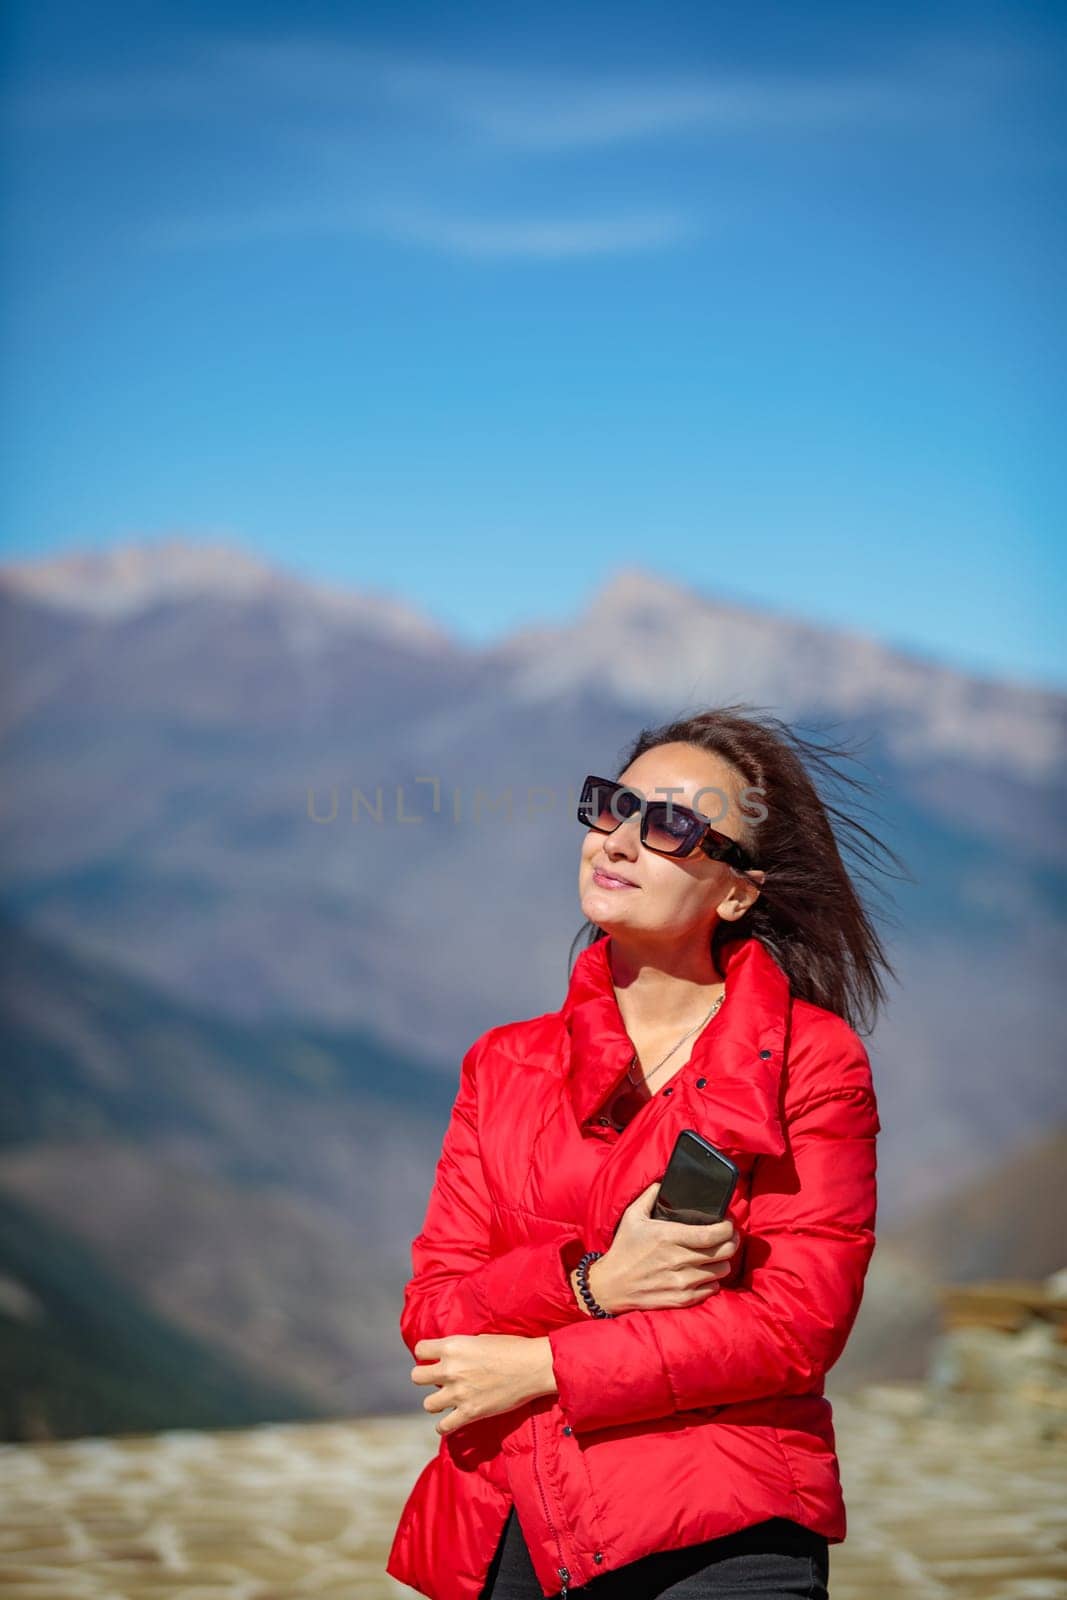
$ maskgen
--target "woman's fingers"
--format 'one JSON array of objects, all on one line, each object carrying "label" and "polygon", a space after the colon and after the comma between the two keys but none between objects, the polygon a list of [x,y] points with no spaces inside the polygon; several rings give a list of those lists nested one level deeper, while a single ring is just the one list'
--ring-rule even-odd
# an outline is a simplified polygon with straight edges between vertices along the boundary
[{"label": "woman's fingers", "polygon": [[653,1225],[660,1230],[670,1229],[671,1233],[663,1233],[662,1237],[673,1243],[683,1243],[692,1248],[709,1250],[717,1247],[737,1235],[733,1219],[725,1218],[719,1222],[708,1224],[689,1224],[658,1219],[651,1219]]},{"label": "woman's fingers", "polygon": [[710,1262],[721,1261],[727,1261],[735,1255],[740,1246],[740,1239],[736,1234],[719,1245],[704,1247],[694,1243],[687,1246],[688,1251]]},{"label": "woman's fingers", "polygon": [[731,1269],[731,1264],[728,1260],[702,1265],[699,1269],[693,1268],[693,1283],[715,1281],[727,1275]]}]

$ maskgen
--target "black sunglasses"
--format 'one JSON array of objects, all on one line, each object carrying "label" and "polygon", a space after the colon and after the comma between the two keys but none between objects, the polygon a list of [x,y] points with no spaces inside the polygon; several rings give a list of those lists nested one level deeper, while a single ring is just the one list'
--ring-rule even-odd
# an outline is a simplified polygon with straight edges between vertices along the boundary
[{"label": "black sunglasses", "polygon": [[588,827],[609,834],[637,811],[641,812],[640,837],[642,845],[657,853],[672,856],[686,856],[699,846],[709,858],[722,861],[740,871],[755,866],[755,859],[742,845],[715,829],[698,813],[673,801],[646,801],[638,791],[613,781],[590,775],[584,781],[577,811],[578,820]]}]

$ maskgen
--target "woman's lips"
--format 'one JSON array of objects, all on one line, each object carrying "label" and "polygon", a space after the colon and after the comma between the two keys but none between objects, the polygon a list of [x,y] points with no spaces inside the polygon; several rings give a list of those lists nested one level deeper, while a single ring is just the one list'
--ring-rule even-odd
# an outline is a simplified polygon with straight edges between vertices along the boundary
[{"label": "woman's lips", "polygon": [[638,886],[631,882],[610,876],[602,872],[598,869],[594,869],[593,875],[595,883],[607,889],[623,889]]}]

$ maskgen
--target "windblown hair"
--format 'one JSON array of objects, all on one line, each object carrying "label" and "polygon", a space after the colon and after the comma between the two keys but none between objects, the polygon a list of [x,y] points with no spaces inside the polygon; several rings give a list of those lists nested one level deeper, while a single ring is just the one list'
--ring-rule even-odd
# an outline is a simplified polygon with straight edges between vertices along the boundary
[{"label": "windblown hair", "polygon": [[[871,784],[834,766],[836,758],[859,759],[846,743],[812,741],[762,708],[739,702],[640,731],[614,775],[616,781],[640,755],[660,744],[684,741],[728,760],[747,787],[756,789],[766,816],[760,821],[732,808],[725,830],[747,847],[766,876],[759,896],[738,921],[717,923],[712,940],[713,957],[729,940],[758,937],[788,976],[793,994],[841,1015],[856,1032],[870,1033],[886,996],[883,974],[896,979],[871,913],[855,884],[880,893],[875,874],[914,880],[901,858],[858,820],[855,811],[870,812],[864,804],[839,805],[829,797],[832,787],[843,783],[852,794],[870,794]],[[571,961],[584,934],[584,949],[608,935],[588,920],[572,942]],[[852,857],[851,871],[843,856]]]}]

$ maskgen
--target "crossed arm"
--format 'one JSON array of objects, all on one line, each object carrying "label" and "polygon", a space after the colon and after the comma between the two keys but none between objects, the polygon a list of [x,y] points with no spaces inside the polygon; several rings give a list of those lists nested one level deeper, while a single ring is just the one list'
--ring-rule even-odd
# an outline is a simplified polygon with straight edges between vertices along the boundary
[{"label": "crossed arm", "polygon": [[459,1086],[437,1166],[424,1224],[411,1246],[413,1276],[405,1290],[400,1326],[403,1341],[413,1355],[418,1341],[453,1334],[499,1333],[535,1337],[586,1317],[571,1287],[570,1274],[585,1251],[580,1233],[563,1231],[555,1240],[519,1246],[491,1257],[489,1224],[491,1201],[482,1168],[477,1131],[477,1064],[487,1037],[482,1035],[464,1055]]},{"label": "crossed arm", "polygon": [[780,1157],[760,1156],[753,1167],[743,1275],[696,1306],[623,1312],[613,1319],[590,1319],[577,1303],[568,1276],[584,1249],[578,1232],[490,1257],[488,1226],[490,1200],[477,1153],[476,1066],[482,1040],[468,1050],[423,1229],[412,1247],[414,1275],[406,1290],[400,1330],[412,1355],[417,1341],[457,1333],[508,1333],[547,1339],[558,1404],[577,1433],[768,1395],[811,1392],[838,1358],[854,1323],[875,1241],[877,1108],[866,1051],[854,1035],[850,1057],[828,1073],[834,1087],[812,1093],[788,1115],[787,1151]]},{"label": "crossed arm", "polygon": [[841,1353],[859,1309],[865,1274],[875,1243],[877,1109],[872,1090],[860,1084],[810,1099],[789,1122],[787,1151],[782,1157],[760,1156],[754,1164],[742,1278],[694,1306],[631,1311],[616,1318],[548,1332],[559,1405],[576,1432],[641,1421],[681,1411],[814,1390]]}]

